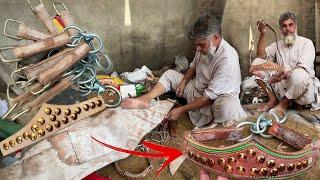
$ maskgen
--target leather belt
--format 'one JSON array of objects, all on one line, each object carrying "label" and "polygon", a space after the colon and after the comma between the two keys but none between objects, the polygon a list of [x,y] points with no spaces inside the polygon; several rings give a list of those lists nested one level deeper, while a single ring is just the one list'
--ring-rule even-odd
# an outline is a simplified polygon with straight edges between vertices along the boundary
[{"label": "leather belt", "polygon": [[[316,162],[319,152],[319,147],[311,142],[305,145],[303,150],[299,150],[295,152],[284,152],[272,149],[260,142],[257,137],[234,145],[222,147],[216,147],[207,145],[201,142],[208,141],[204,138],[198,140],[202,130],[194,130],[186,133],[184,139],[183,150],[194,163],[208,171],[214,171],[217,175],[227,176],[235,178],[245,179],[276,178],[280,178],[298,175],[310,169]],[[222,130],[215,129],[209,129],[205,131],[211,131],[210,140],[214,140],[221,139],[221,137],[229,137],[224,135],[220,137]],[[292,130],[289,130],[284,127],[281,127],[281,133],[280,137],[282,137],[286,134],[292,134]],[[304,135],[295,132],[299,137]],[[285,141],[286,141],[286,138],[281,138]],[[228,130],[231,132],[235,130]],[[215,136],[217,138],[211,138]]]}]

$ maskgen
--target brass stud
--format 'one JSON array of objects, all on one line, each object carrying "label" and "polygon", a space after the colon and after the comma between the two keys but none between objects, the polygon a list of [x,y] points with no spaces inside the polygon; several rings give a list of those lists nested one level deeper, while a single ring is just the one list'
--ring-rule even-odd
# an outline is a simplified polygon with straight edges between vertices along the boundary
[{"label": "brass stud", "polygon": [[71,114],[71,110],[70,109],[66,109],[65,111],[64,109],[64,114],[68,116],[69,115]]},{"label": "brass stud", "polygon": [[213,167],[215,163],[215,161],[211,159],[207,159],[207,164],[211,167]]},{"label": "brass stud", "polygon": [[242,153],[240,153],[238,157],[239,161],[245,161],[247,158],[246,154]]},{"label": "brass stud", "polygon": [[279,172],[284,171],[286,167],[285,166],[284,164],[279,164],[277,167],[277,168]]},{"label": "brass stud", "polygon": [[43,129],[39,129],[37,132],[40,137],[41,137],[45,135],[45,131]]},{"label": "brass stud", "polygon": [[80,114],[81,113],[81,109],[78,107],[77,106],[74,110],[74,111],[76,114]]},{"label": "brass stud", "polygon": [[275,165],[275,161],[273,160],[269,160],[267,163],[267,167],[269,168],[273,168]]},{"label": "brass stud", "polygon": [[255,168],[251,168],[249,172],[251,176],[254,176],[258,174],[259,173],[259,169]]},{"label": "brass stud", "polygon": [[29,134],[30,136],[29,132],[24,132],[23,135],[24,140],[25,139],[29,139]]},{"label": "brass stud", "polygon": [[260,171],[260,175],[262,176],[266,176],[268,173],[268,169],[266,168],[261,168]]},{"label": "brass stud", "polygon": [[56,121],[56,116],[54,115],[50,115],[49,118],[51,121]]},{"label": "brass stud", "polygon": [[96,105],[94,102],[92,102],[88,105],[93,109],[94,109]]},{"label": "brass stud", "polygon": [[207,159],[206,158],[201,156],[199,160],[201,164],[205,164]]},{"label": "brass stud", "polygon": [[302,163],[302,167],[305,168],[308,166],[308,161],[307,160],[303,160]]},{"label": "brass stud", "polygon": [[194,153],[192,151],[188,150],[188,156],[191,158],[193,158]]},{"label": "brass stud", "polygon": [[248,151],[247,152],[249,157],[253,157],[256,156],[256,151],[253,149],[248,149]]},{"label": "brass stud", "polygon": [[10,146],[13,147],[15,146],[15,141],[14,140],[10,140],[9,143]]},{"label": "brass stud", "polygon": [[84,104],[83,107],[84,110],[87,111],[89,110],[89,105],[88,104]]},{"label": "brass stud", "polygon": [[6,151],[7,150],[9,149],[9,144],[5,143],[4,142],[3,147]]},{"label": "brass stud", "polygon": [[33,141],[35,141],[37,139],[37,135],[35,133],[31,133],[30,135],[30,139]]},{"label": "brass stud", "polygon": [[77,118],[77,114],[73,113],[70,115],[71,119],[76,120]]},{"label": "brass stud", "polygon": [[46,130],[49,132],[51,132],[53,130],[53,126],[49,124],[46,126]]},{"label": "brass stud", "polygon": [[43,118],[39,118],[37,121],[39,125],[43,125],[45,123],[45,119]]},{"label": "brass stud", "polygon": [[45,108],[44,112],[48,115],[50,115],[52,111],[50,108]]},{"label": "brass stud", "polygon": [[61,122],[59,121],[55,121],[54,124],[55,127],[59,128],[61,126]]},{"label": "brass stud", "polygon": [[289,172],[290,171],[293,171],[295,169],[295,165],[293,164],[289,164],[287,168]]},{"label": "brass stud", "polygon": [[23,140],[24,139],[20,136],[19,135],[16,139],[16,142],[19,144],[21,144]]},{"label": "brass stud", "polygon": [[32,131],[35,132],[37,131],[38,127],[37,125],[32,125],[31,128]]},{"label": "brass stud", "polygon": [[238,166],[237,168],[237,172],[240,174],[244,174],[245,172],[245,168],[242,166]]},{"label": "brass stud", "polygon": [[68,122],[68,118],[66,117],[64,117],[60,120],[65,124],[69,123]]},{"label": "brass stud", "polygon": [[302,163],[300,162],[298,162],[296,166],[297,169],[301,169],[302,167]]},{"label": "brass stud", "polygon": [[218,164],[222,166],[226,165],[225,164],[225,159],[221,158],[218,159]]},{"label": "brass stud", "polygon": [[60,115],[61,113],[61,109],[59,108],[55,108],[54,111],[55,116],[56,115]]},{"label": "brass stud", "polygon": [[228,173],[232,173],[232,166],[228,165],[227,165],[225,167],[224,165],[224,170]]},{"label": "brass stud", "polygon": [[195,154],[193,158],[195,161],[199,161],[200,157],[200,155],[196,154]]},{"label": "brass stud", "polygon": [[97,100],[96,103],[99,108],[102,104],[102,101],[101,100]]},{"label": "brass stud", "polygon": [[261,164],[262,163],[265,161],[265,157],[263,156],[259,156],[256,158],[256,162]]},{"label": "brass stud", "polygon": [[278,172],[277,168],[273,168],[272,171],[271,169],[269,174],[272,176],[276,176],[278,173]]},{"label": "brass stud", "polygon": [[228,159],[228,163],[231,164],[236,162],[236,158],[232,157],[229,157]]}]

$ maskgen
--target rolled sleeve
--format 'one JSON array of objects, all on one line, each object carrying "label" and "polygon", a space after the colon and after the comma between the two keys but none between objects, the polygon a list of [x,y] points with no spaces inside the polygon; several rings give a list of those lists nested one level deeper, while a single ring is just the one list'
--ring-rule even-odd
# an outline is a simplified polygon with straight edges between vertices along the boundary
[{"label": "rolled sleeve", "polygon": [[277,47],[276,43],[272,43],[271,45],[265,48],[266,54],[267,55],[266,59],[270,59],[274,60],[276,59]]}]

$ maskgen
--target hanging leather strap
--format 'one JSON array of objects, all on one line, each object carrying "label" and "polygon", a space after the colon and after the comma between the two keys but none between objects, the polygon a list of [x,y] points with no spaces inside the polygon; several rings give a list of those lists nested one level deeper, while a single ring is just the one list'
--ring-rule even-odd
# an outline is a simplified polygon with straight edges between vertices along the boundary
[{"label": "hanging leather strap", "polygon": [[51,36],[45,33],[40,31],[33,28],[28,27],[26,24],[22,23],[18,25],[20,26],[19,27],[17,36],[25,39],[36,41],[45,39],[50,37]]},{"label": "hanging leather strap", "polygon": [[23,70],[24,73],[28,79],[32,79],[38,77],[39,75],[40,74],[45,72],[46,71],[47,71],[57,64],[60,63],[61,63],[62,59],[67,56],[70,51],[72,51],[72,49],[71,48],[67,48],[63,50],[44,60],[37,62],[39,63],[29,65],[26,69]]},{"label": "hanging leather strap", "polygon": [[42,84],[45,85],[60,76],[66,71],[72,67],[78,62],[86,55],[88,54],[90,50],[90,46],[88,44],[84,43],[82,43],[67,54],[59,63],[54,65],[51,69],[49,69],[38,76],[37,80]]},{"label": "hanging leather strap", "polygon": [[47,10],[43,4],[41,3],[34,8],[35,13],[38,18],[44,25],[47,29],[50,34],[53,35],[57,35],[58,33],[58,31],[52,22],[52,19],[49,14]]},{"label": "hanging leather strap", "polygon": [[13,52],[16,58],[23,58],[28,57],[44,52],[51,50],[55,48],[61,47],[67,44],[70,40],[68,33],[63,33],[58,35],[57,35],[31,44],[25,45],[17,46],[13,48]]}]

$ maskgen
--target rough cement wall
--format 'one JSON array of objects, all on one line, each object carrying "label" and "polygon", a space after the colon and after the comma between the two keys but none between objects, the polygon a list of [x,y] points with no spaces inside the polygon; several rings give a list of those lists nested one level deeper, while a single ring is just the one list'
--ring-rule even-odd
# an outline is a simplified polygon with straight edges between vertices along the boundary
[{"label": "rough cement wall", "polygon": [[[297,0],[280,0],[276,1],[272,0],[227,0],[226,4],[223,18],[222,23],[224,38],[234,46],[238,52],[240,57],[240,63],[243,77],[248,74],[249,62],[249,53],[248,49],[249,39],[249,26],[252,26],[253,33],[255,36],[255,52],[256,50],[256,45],[259,37],[259,33],[256,27],[256,22],[260,19],[264,19],[278,31],[279,36],[281,38],[278,23],[278,21],[280,14],[286,11],[291,11],[295,13],[298,17],[298,34],[311,38],[315,42],[314,28],[314,24],[307,24],[312,23],[314,16],[312,13],[312,8],[314,10],[314,2],[309,1]],[[267,37],[267,45],[275,41],[273,33],[269,30]],[[255,53],[254,51],[253,57],[255,57]]]}]

